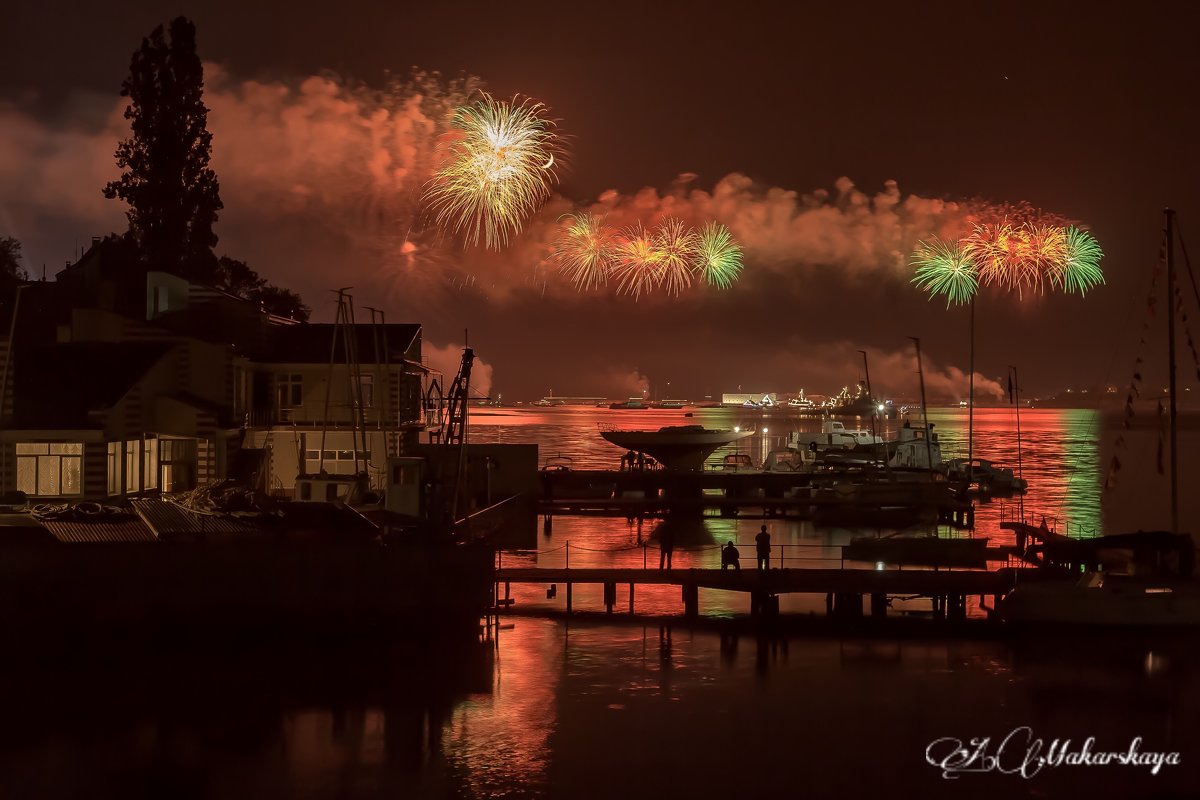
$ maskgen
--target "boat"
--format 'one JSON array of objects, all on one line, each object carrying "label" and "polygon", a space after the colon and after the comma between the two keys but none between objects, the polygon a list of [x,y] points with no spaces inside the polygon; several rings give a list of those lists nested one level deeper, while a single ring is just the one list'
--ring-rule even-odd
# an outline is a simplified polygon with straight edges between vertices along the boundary
[{"label": "boat", "polygon": [[754,431],[714,430],[705,428],[701,425],[665,426],[655,431],[602,429],[600,433],[605,440],[626,450],[651,456],[666,468],[680,470],[701,470],[707,457],[721,447],[753,435]]},{"label": "boat", "polygon": [[1200,624],[1200,585],[1193,578],[1196,551],[1190,535],[1156,531],[1113,535],[1079,540],[1032,528],[1029,532],[1043,543],[1030,547],[1027,555],[1044,558],[1043,569],[1050,573],[1019,582],[1000,604],[1001,618],[1018,625],[1062,624],[1155,627]]},{"label": "boat", "polygon": [[853,537],[843,551],[843,557],[848,560],[887,565],[904,566],[955,567],[960,568],[986,569],[988,538],[940,538],[936,536],[890,536],[886,537]]},{"label": "boat", "polygon": [[[1018,542],[1031,538],[1040,542],[1027,549],[1026,557],[1043,558],[1043,569],[1030,580],[1021,580],[997,607],[1003,621],[1014,626],[1095,626],[1108,628],[1153,629],[1200,626],[1200,584],[1195,579],[1196,546],[1190,534],[1179,532],[1177,406],[1174,303],[1169,302],[1167,318],[1169,379],[1170,440],[1171,531],[1146,531],[1074,540],[1049,530],[1044,522],[1036,527],[1023,521],[1008,525],[1016,531]],[[1169,290],[1176,284],[1174,257],[1174,212],[1167,208],[1162,252]],[[1128,403],[1130,415],[1138,377],[1136,372]]]},{"label": "boat", "polygon": [[683,400],[662,400],[652,405],[653,408],[662,409],[682,409],[686,407],[687,403]]},{"label": "boat", "polygon": [[883,444],[884,440],[869,430],[846,428],[842,422],[826,418],[822,420],[821,432],[804,432],[794,431],[789,434],[787,442],[788,448],[794,450],[805,450],[848,449],[861,445]]},{"label": "boat", "polygon": [[949,481],[978,484],[980,490],[986,493],[1003,493],[1022,492],[1027,489],[1027,481],[1017,476],[1011,468],[997,465],[986,459],[952,459],[942,465]]},{"label": "boat", "polygon": [[631,397],[623,402],[615,402],[608,405],[609,409],[620,410],[635,410],[639,409],[643,410],[649,408],[649,406],[642,397]]}]

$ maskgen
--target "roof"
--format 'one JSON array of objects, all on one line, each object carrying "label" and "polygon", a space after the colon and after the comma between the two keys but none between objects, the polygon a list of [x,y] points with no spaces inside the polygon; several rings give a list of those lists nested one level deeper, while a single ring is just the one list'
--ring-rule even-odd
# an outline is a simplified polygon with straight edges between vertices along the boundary
[{"label": "roof", "polygon": [[[336,324],[304,324],[272,326],[268,331],[267,345],[257,360],[274,363],[329,364],[334,342],[333,338]],[[369,323],[359,323],[353,327],[359,363],[374,363],[376,359],[376,335],[381,331],[386,339],[388,360],[393,363],[401,363],[419,335],[422,327],[418,324],[388,324],[373,326]],[[344,361],[341,332],[339,332],[336,356],[337,361]],[[378,360],[383,361],[382,351]]]},{"label": "roof", "polygon": [[144,523],[160,538],[164,539],[222,534],[252,534],[261,530],[261,525],[250,519],[223,514],[198,513],[168,500],[155,500],[135,499],[131,503],[135,511]]},{"label": "roof", "polygon": [[156,540],[154,533],[140,519],[132,518],[118,518],[118,521],[105,521],[85,522],[51,519],[42,521],[42,525],[60,542],[67,543],[151,542]]},{"label": "roof", "polygon": [[280,502],[274,513],[236,515],[224,513],[204,513],[191,510],[169,500],[157,500],[135,499],[130,502],[139,516],[161,539],[192,538],[227,535],[243,536],[257,534],[309,535],[314,534],[331,536],[339,540],[352,541],[370,540],[378,535],[378,528],[358,512],[339,504]]},{"label": "roof", "polygon": [[97,427],[89,417],[89,412],[111,408],[174,346],[166,342],[92,343],[71,343],[18,349],[14,370],[14,423],[16,427],[53,429]]}]

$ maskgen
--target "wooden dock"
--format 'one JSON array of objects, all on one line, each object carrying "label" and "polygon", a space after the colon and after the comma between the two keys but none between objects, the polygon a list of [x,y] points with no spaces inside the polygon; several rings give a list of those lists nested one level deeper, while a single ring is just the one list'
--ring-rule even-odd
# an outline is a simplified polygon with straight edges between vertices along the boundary
[{"label": "wooden dock", "polygon": [[934,520],[962,527],[973,527],[974,505],[945,481],[897,480],[883,472],[845,471],[808,472],[710,471],[703,472],[579,470],[543,473],[539,511],[546,515],[565,514],[651,517],[674,513],[699,514],[714,510],[724,516],[795,517],[869,523],[893,521],[900,525]]},{"label": "wooden dock", "polygon": [[906,570],[880,570],[845,568],[749,569],[741,571],[714,569],[562,568],[506,567],[496,570],[497,606],[509,604],[510,584],[565,584],[567,611],[572,612],[572,587],[576,584],[603,585],[605,610],[612,614],[616,601],[617,585],[628,585],[630,614],[634,611],[635,586],[640,585],[676,585],[681,587],[685,616],[693,617],[699,614],[699,588],[743,592],[750,595],[750,613],[772,615],[778,612],[778,595],[790,593],[824,594],[830,616],[862,617],[864,598],[869,598],[871,616],[886,616],[888,596],[922,596],[934,599],[934,610],[951,619],[965,617],[966,596],[992,597],[994,603],[1014,586],[1016,572],[1008,567],[997,571],[912,569]]}]

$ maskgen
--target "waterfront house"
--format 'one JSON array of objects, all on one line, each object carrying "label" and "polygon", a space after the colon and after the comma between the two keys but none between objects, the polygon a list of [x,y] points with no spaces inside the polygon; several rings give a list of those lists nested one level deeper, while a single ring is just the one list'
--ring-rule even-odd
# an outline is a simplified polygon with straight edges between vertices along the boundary
[{"label": "waterfront house", "polygon": [[[382,484],[385,460],[415,445],[422,423],[421,327],[411,324],[336,326],[300,323],[266,314],[256,303],[166,273],[128,270],[113,242],[94,242],[92,249],[49,281],[5,289],[0,307],[0,493],[24,492],[32,503],[94,501],[181,491],[234,475],[265,491],[290,494],[297,473],[320,471],[338,475],[365,469],[377,486]],[[359,368],[347,365],[345,342],[348,329]],[[361,436],[352,436],[353,408],[362,407]],[[352,401],[361,392],[361,407]]]}]

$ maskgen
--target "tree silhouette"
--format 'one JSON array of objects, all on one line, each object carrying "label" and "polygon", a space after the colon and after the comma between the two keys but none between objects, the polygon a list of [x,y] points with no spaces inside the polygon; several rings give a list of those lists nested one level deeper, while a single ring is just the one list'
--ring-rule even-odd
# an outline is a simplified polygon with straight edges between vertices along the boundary
[{"label": "tree silhouette", "polygon": [[216,173],[209,167],[212,137],[206,126],[208,110],[203,102],[203,68],[196,51],[194,23],[180,16],[170,23],[168,42],[160,24],[133,54],[129,77],[122,85],[122,95],[131,98],[124,117],[131,121],[132,137],[121,142],[116,152],[117,165],[123,170],[121,177],[104,188],[105,196],[127,202],[130,231],[145,267],[170,272],[198,282],[215,283],[218,262],[213,252],[218,239],[212,229],[222,206]]},{"label": "tree silhouette", "polygon": [[0,237],[0,284],[11,284],[26,280],[28,277],[26,272],[20,265],[21,254],[21,244],[17,239],[10,237]]}]

